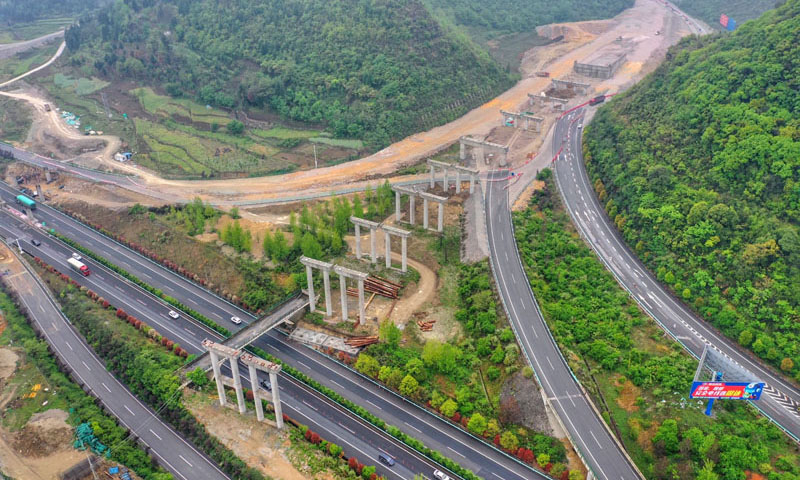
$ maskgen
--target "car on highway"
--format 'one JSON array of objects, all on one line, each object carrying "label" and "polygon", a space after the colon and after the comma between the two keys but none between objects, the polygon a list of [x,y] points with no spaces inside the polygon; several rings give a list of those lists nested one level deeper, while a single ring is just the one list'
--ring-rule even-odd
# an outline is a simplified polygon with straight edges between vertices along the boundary
[{"label": "car on highway", "polygon": [[434,471],[433,475],[435,479],[442,480],[451,480],[451,478],[443,472],[438,469]]},{"label": "car on highway", "polygon": [[174,319],[178,319],[180,316],[176,311],[172,310],[171,309],[168,313],[169,316]]},{"label": "car on highway", "polygon": [[380,453],[378,457],[379,461],[384,464],[390,467],[394,466],[396,462],[395,462],[394,458],[384,453]]},{"label": "car on highway", "polygon": [[237,316],[232,316],[230,319],[232,323],[238,325],[242,323],[242,320]]},{"label": "car on highway", "polygon": [[71,256],[74,259],[78,261],[80,261],[82,260],[82,256],[80,254],[76,253],[73,252]]},{"label": "car on highway", "polygon": [[262,379],[259,383],[261,387],[262,387],[268,391],[272,391],[272,387],[270,381],[266,379]]},{"label": "car on highway", "polygon": [[31,242],[33,245],[38,247],[41,246],[41,242],[39,240],[35,239],[31,239]]}]

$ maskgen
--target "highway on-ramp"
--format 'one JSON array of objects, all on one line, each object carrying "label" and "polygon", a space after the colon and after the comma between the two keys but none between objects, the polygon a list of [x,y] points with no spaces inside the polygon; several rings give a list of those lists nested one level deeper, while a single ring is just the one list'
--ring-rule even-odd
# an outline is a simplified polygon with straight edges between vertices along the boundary
[{"label": "highway on-ramp", "polygon": [[[274,330],[258,339],[254,344],[318,381],[429,447],[440,452],[484,478],[500,478],[508,480],[546,478],[543,474],[490,446],[421,407],[407,401],[398,395],[311,349],[286,340],[285,335]],[[229,322],[230,316],[237,315],[247,324],[254,320],[252,316],[184,278],[45,205],[39,204],[34,216],[60,233],[73,239],[183,303],[232,330],[242,328]],[[145,292],[90,261],[95,272],[87,278],[73,276],[78,282],[91,282],[91,288],[109,298],[119,297],[118,306],[140,318],[156,322],[153,326],[164,335],[171,336],[191,353],[199,353],[202,338],[218,338],[217,334],[206,327],[183,317],[175,322],[166,315],[170,308]],[[415,472],[430,476],[433,470],[432,464],[381,433],[367,432],[364,425],[350,425],[353,415],[340,411],[336,421],[330,426],[333,440],[345,444],[356,436],[350,429],[367,439],[355,456],[363,463],[376,460],[379,450],[385,450],[401,462],[408,461],[410,474],[402,478],[411,478]],[[27,231],[8,235],[38,236],[44,243],[36,254],[45,255],[51,249],[59,249],[52,256],[56,266],[72,276],[65,262],[71,251],[57,241],[27,226]],[[317,411],[303,404],[303,399],[312,404],[312,393],[297,392],[293,405],[310,419],[301,419],[324,436],[324,430],[314,425],[313,418]],[[0,182],[0,199],[12,203],[17,191]],[[283,392],[284,406],[291,401]],[[148,308],[140,314],[135,309]],[[339,421],[348,428],[337,426]]]},{"label": "highway on-ramp", "polygon": [[557,151],[563,145],[563,150],[555,165],[555,177],[569,213],[584,238],[621,284],[647,313],[652,317],[674,338],[696,357],[701,355],[705,344],[711,345],[754,374],[754,380],[766,381],[765,395],[753,404],[797,441],[800,437],[800,417],[797,410],[800,400],[800,390],[770,368],[765,366],[722,334],[702,320],[666,290],[663,286],[628,247],[598,201],[585,168],[581,143],[584,111],[580,109],[565,116],[556,125],[553,137],[553,150]]},{"label": "highway on-ramp", "polygon": [[111,413],[133,434],[150,447],[150,455],[178,479],[186,480],[203,479],[225,479],[229,478],[213,462],[158,418],[153,411],[142,403],[106,369],[104,364],[65,318],[42,284],[16,260],[10,264],[2,264],[3,270],[10,270],[4,279],[17,293],[30,318],[63,363],[70,367],[72,376],[82,385],[87,386]]},{"label": "highway on-ramp", "polygon": [[622,447],[612,435],[567,365],[547,326],[535,299],[518,253],[508,200],[507,171],[496,171],[491,174],[487,182],[487,192],[485,200],[485,211],[490,250],[490,257],[498,288],[507,314],[525,354],[533,368],[549,404],[558,416],[585,462],[599,480],[630,480],[642,478]]}]

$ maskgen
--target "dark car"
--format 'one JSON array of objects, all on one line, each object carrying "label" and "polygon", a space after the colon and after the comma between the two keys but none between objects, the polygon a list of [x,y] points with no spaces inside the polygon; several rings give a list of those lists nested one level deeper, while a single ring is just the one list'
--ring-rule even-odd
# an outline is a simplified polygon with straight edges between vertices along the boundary
[{"label": "dark car", "polygon": [[395,462],[395,461],[392,457],[387,454],[383,453],[379,453],[379,461],[384,464],[390,467],[394,466]]},{"label": "dark car", "polygon": [[41,246],[41,242],[39,240],[35,239],[31,239],[31,242],[33,245],[38,247]]},{"label": "dark car", "polygon": [[262,379],[259,383],[261,386],[262,387],[268,391],[272,391],[272,387],[270,381],[265,379]]}]

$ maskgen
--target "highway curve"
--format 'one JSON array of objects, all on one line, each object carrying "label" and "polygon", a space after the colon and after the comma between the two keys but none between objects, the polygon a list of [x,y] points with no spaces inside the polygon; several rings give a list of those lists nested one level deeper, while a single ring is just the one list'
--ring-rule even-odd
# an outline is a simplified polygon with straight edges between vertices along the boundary
[{"label": "highway curve", "polygon": [[706,343],[713,346],[753,373],[755,379],[765,381],[767,386],[761,400],[751,403],[786,432],[797,442],[800,438],[800,416],[797,409],[800,404],[800,390],[770,368],[765,366],[726,337],[698,317],[681,302],[668,292],[630,249],[608,217],[596,197],[583,162],[581,143],[583,108],[561,119],[555,127],[553,138],[553,152],[563,145],[563,151],[555,165],[555,177],[560,191],[570,215],[584,238],[620,283],[650,316],[677,341],[698,359]]},{"label": "highway curve", "polygon": [[153,411],[142,403],[106,369],[104,364],[71,325],[45,289],[30,272],[25,269],[19,261],[9,265],[4,265],[4,269],[10,267],[11,273],[4,279],[18,294],[27,313],[61,361],[72,370],[71,375],[83,386],[87,386],[95,397],[99,398],[105,408],[115,416],[121,424],[150,448],[150,453],[161,465],[178,479],[189,480],[202,478],[211,480],[228,478],[215,464],[155,415]]},{"label": "highway curve", "polygon": [[547,404],[553,409],[568,433],[573,444],[596,477],[601,480],[630,480],[642,477],[620,443],[613,436],[566,363],[543,318],[520,260],[515,239],[508,197],[507,170],[490,173],[485,201],[485,212],[492,268],[505,310],[526,356],[534,371],[547,399]]},{"label": "highway curve", "polygon": [[[511,480],[546,478],[542,473],[497,450],[437,416],[312,349],[287,341],[284,334],[273,330],[253,343],[406,433],[454,460],[484,478]],[[39,204],[35,216],[60,232],[108,259],[155,287],[231,330],[242,328],[255,318],[195,284],[47,206]],[[285,413],[289,404],[304,415],[300,419],[325,436],[327,428],[333,441],[358,446],[351,451],[364,463],[377,460],[378,450],[385,450],[397,459],[399,464],[408,464],[407,475],[399,475],[387,468],[382,472],[394,478],[412,478],[414,473],[422,473],[430,477],[434,465],[385,435],[371,430],[346,411],[335,412],[335,419],[325,426],[324,419],[317,419],[321,412],[332,408],[322,396],[310,391],[282,392]],[[177,321],[169,319],[166,314],[170,308],[140,289],[91,262],[94,273],[86,278],[74,275],[76,281],[87,284],[107,298],[116,298],[115,303],[139,317],[150,319],[158,331],[173,337],[191,353],[199,353],[201,340],[220,336],[206,327],[183,317]],[[43,242],[42,248],[36,249],[36,254],[50,260],[65,273],[72,275],[65,262],[70,252],[65,246],[40,232],[29,230],[23,234],[29,236],[37,235]],[[12,203],[17,191],[0,182],[0,199]],[[229,320],[233,314],[244,319],[241,327],[231,324]],[[25,248],[34,249],[29,242]]]}]

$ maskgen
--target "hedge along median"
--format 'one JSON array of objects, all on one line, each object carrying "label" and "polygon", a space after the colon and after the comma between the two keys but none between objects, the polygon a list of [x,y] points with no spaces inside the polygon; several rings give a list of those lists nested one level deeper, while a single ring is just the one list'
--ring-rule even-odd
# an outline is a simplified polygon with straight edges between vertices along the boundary
[{"label": "hedge along median", "polygon": [[[263,358],[279,364],[287,374],[324,395],[362,419],[423,455],[466,480],[476,480],[482,478],[438,452],[427,447],[420,441],[402,432],[396,427],[388,424],[362,407],[345,398],[339,394],[266,352],[258,347],[248,346],[247,350]],[[231,333],[207,317],[181,303],[172,297],[165,295],[162,291],[147,284],[128,272],[73,240],[55,231],[49,232],[63,242],[171,305],[181,310],[220,334],[224,337],[229,337]]]}]

